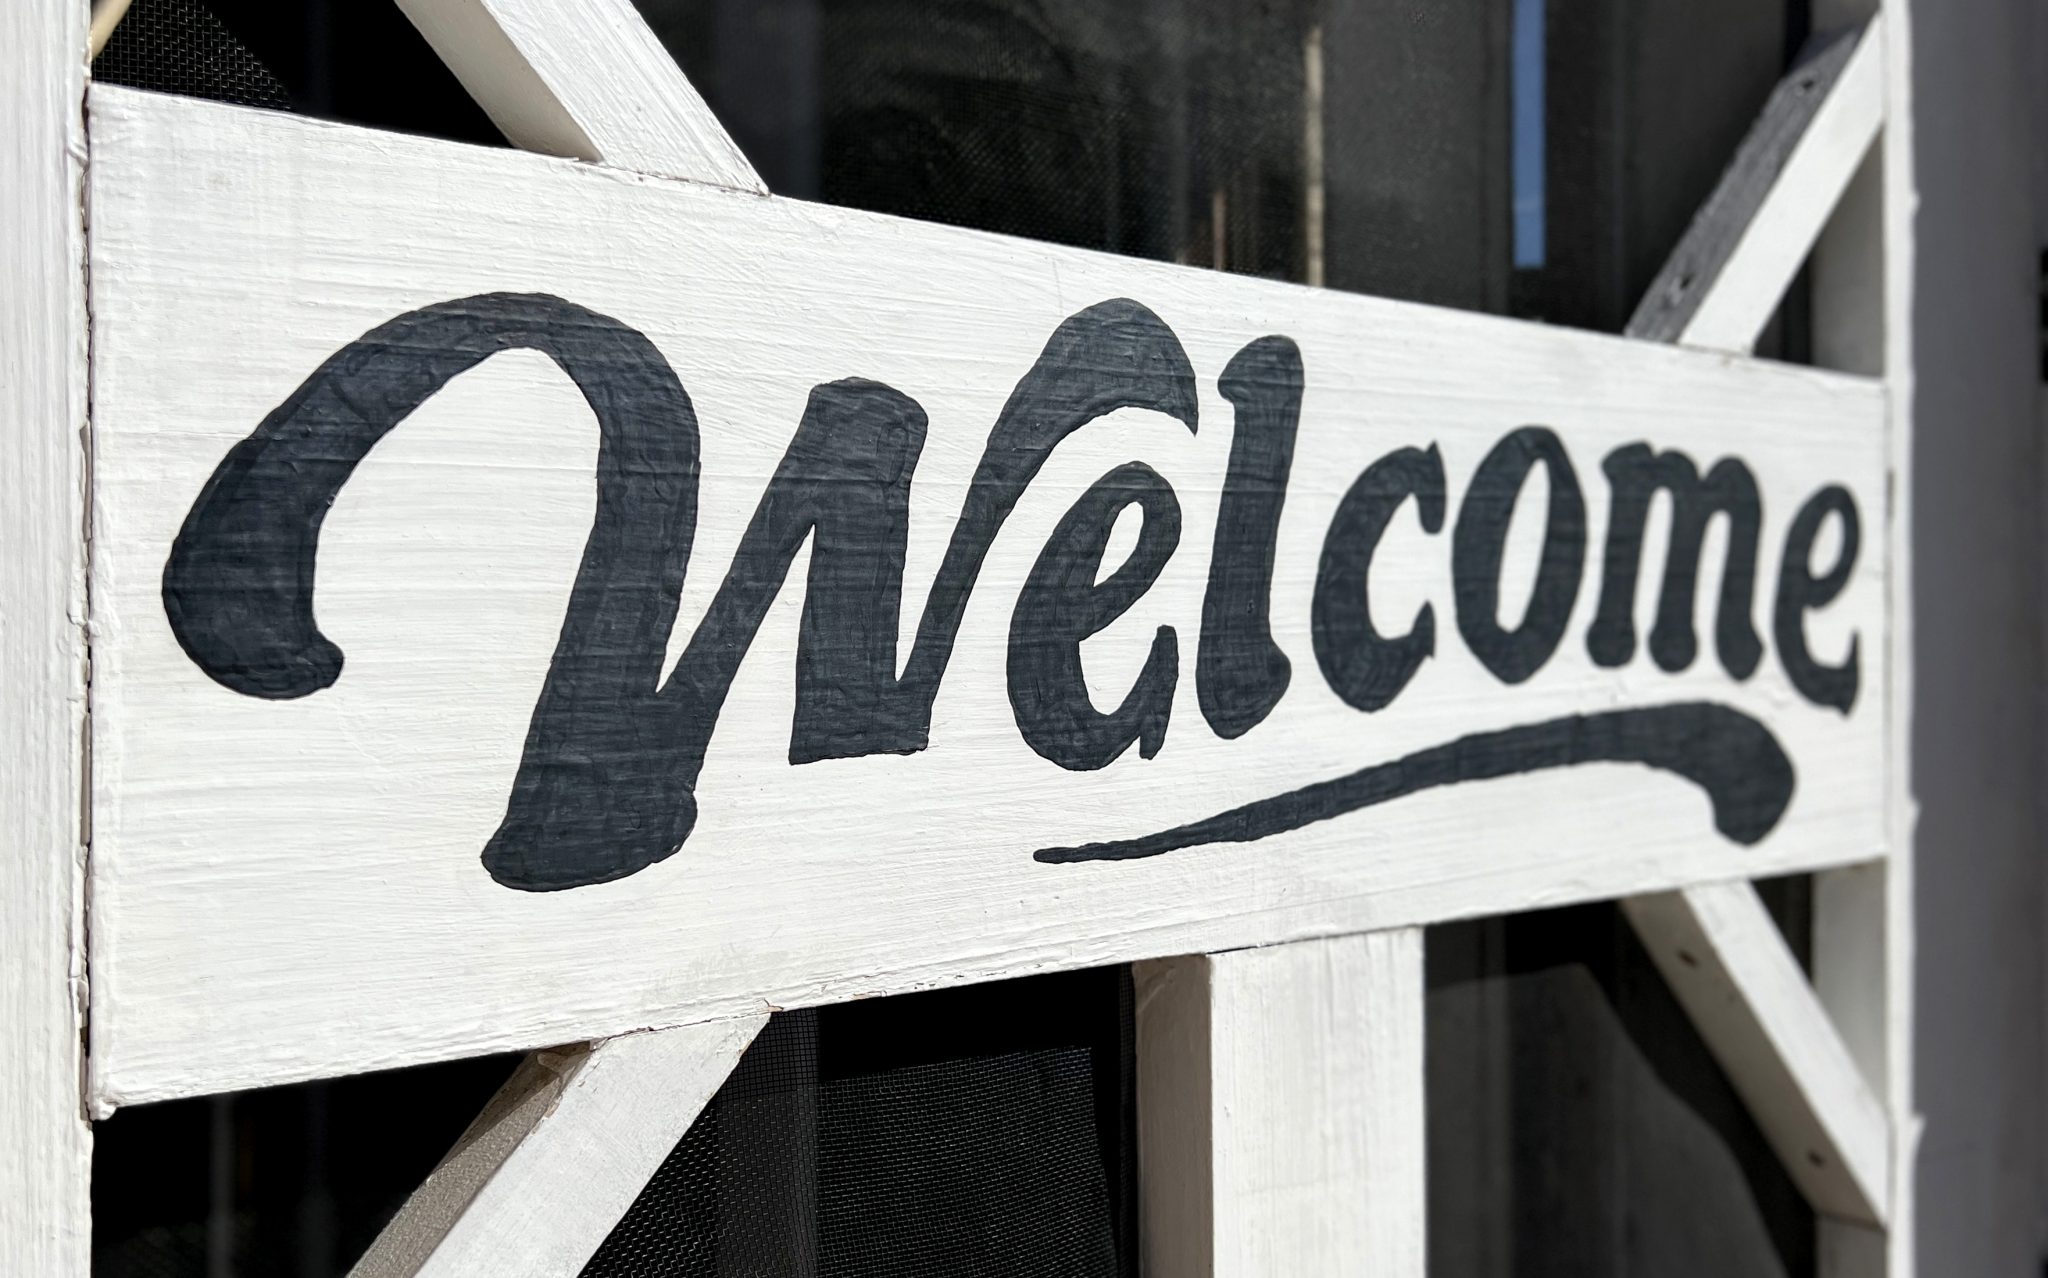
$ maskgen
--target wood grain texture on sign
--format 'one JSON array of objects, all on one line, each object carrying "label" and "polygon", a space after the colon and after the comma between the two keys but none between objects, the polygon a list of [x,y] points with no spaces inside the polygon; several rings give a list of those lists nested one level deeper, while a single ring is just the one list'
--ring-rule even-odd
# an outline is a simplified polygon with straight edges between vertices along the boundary
[{"label": "wood grain texture on sign", "polygon": [[514,155],[114,90],[97,90],[91,206],[95,357],[94,1096],[100,1107],[1036,971],[1329,935],[1867,860],[1885,853],[1885,401],[1871,381],[1165,266]]}]

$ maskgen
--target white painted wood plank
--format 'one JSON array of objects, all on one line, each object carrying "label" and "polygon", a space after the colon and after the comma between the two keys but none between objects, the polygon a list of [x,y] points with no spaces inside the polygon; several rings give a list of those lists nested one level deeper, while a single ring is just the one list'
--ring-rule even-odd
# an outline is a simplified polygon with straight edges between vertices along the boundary
[{"label": "white painted wood plank", "polygon": [[[101,643],[95,666],[95,1092],[101,1107],[1020,974],[1359,932],[1866,860],[1883,851],[1885,688],[1873,672],[1845,713],[1794,688],[1772,610],[1794,516],[1827,485],[1849,493],[1872,540],[1885,503],[1882,397],[1870,381],[1030,243],[524,156],[103,88],[95,91],[94,194]],[[695,788],[698,822],[675,855],[612,882],[534,893],[494,881],[479,856],[502,821],[596,508],[592,409],[549,359],[515,350],[460,375],[375,446],[321,525],[315,610],[348,662],[332,687],[287,700],[244,695],[208,676],[178,643],[163,602],[168,549],[220,461],[334,352],[404,312],[502,290],[553,293],[640,332],[691,395],[701,439],[696,534],[667,660],[697,631],[815,387],[859,375],[915,398],[930,425],[909,482],[901,645],[908,648],[1003,405],[1068,318],[1108,299],[1134,298],[1183,355],[1190,421],[1123,408],[1063,441],[1024,491],[982,560],[921,750],[790,764],[805,559],[798,557],[740,664]],[[1135,457],[1178,495],[1181,540],[1149,592],[1085,648],[1093,705],[1116,702],[1167,625],[1180,653],[1163,748],[1082,771],[1053,764],[1025,740],[1006,678],[1011,627],[1034,566],[1076,496]],[[1723,668],[1708,591],[1695,601],[1698,659],[1668,672],[1645,653],[1605,666],[1590,651],[1611,499],[1601,460],[1641,442],[1749,467],[1761,499],[1754,619],[1768,641],[1746,680]],[[1268,719],[1234,737],[1210,729],[1199,675],[1204,606],[1236,411],[1219,384],[1236,357],[1270,333],[1292,340],[1303,363],[1300,430],[1273,549],[1270,632],[1292,675]],[[1585,498],[1581,567],[1551,659],[1518,683],[1497,677],[1464,638],[1452,568],[1458,522],[1484,458],[1530,421],[1557,431]],[[1401,448],[1438,450],[1447,497],[1442,530],[1430,534],[1404,502],[1374,567],[1373,612],[1391,632],[1431,607],[1435,650],[1391,705],[1355,710],[1326,678],[1314,641],[1320,554],[1344,494],[1370,465]],[[1728,709],[1781,746],[1790,784],[1778,824],[1748,843],[1725,833],[1699,784],[1619,760],[1491,778],[1499,732],[1551,724],[1560,766],[1578,758],[1582,718],[1700,704]],[[1145,858],[1073,862],[1039,853],[1156,833],[1365,780],[1403,796],[1272,832],[1219,824],[1214,839]],[[1836,601],[1802,619],[1813,653],[1832,664],[1882,643],[1883,560],[1860,551]],[[1508,537],[1501,612],[1525,611],[1543,506],[1529,499]],[[1636,630],[1647,633],[1659,589],[1637,591]]]},{"label": "white painted wood plank", "polygon": [[1754,889],[1747,882],[1696,887],[1625,901],[1624,910],[1656,963],[1794,1180],[1817,1210],[1861,1222],[1883,1224],[1890,1194],[1889,1127],[1884,1106],[1864,1080]]},{"label": "white painted wood plank", "polygon": [[89,1272],[90,1132],[83,1113],[81,1032],[84,1006],[83,850],[84,588],[84,438],[87,398],[81,190],[87,13],[74,0],[14,0],[0,7],[0,425],[7,443],[0,475],[0,818],[0,1155],[0,1271],[39,1278],[81,1278]]},{"label": "white painted wood plank", "polygon": [[1426,1209],[1422,931],[1413,928],[1214,955],[1211,959],[1212,1154],[1218,1278],[1310,1273],[1363,1278],[1424,1278]]},{"label": "white painted wood plank", "polygon": [[1863,32],[1833,88],[1792,151],[1766,199],[1746,225],[1734,249],[1678,339],[1684,345],[1746,353],[1750,351],[1871,148],[1884,118],[1883,21],[1876,17]]},{"label": "white painted wood plank", "polygon": [[764,1015],[679,1029],[640,1033],[529,1056],[353,1269],[351,1278],[464,1278],[482,1273],[502,1278],[575,1278],[725,1079],[767,1019]]},{"label": "white painted wood plank", "polygon": [[1426,1246],[1423,980],[1421,929],[1399,930],[1142,964],[1137,972],[1141,1227],[1144,1272],[1157,1278],[1239,1278],[1279,1274],[1423,1278]]},{"label": "white painted wood plank", "polygon": [[767,191],[764,183],[629,0],[398,0],[399,4],[460,81],[515,146],[534,151],[757,193]]}]

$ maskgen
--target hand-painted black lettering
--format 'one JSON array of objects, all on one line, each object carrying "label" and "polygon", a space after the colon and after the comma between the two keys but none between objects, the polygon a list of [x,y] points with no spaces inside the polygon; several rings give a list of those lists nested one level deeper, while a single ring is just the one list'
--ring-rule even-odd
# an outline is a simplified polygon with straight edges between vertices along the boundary
[{"label": "hand-painted black lettering", "polygon": [[1039,850],[1034,857],[1045,864],[1137,859],[1210,844],[1251,842],[1434,788],[1597,762],[1640,764],[1685,778],[1707,792],[1717,830],[1738,844],[1753,845],[1775,828],[1788,806],[1796,784],[1793,765],[1766,726],[1733,708],[1710,703],[1682,704],[1581,715],[1468,736],[1148,836]]},{"label": "hand-painted black lettering", "polygon": [[217,682],[256,697],[302,697],[334,682],[343,659],[313,624],[314,564],[321,518],[373,443],[455,376],[501,350],[534,349],[551,356],[583,393],[600,423],[597,512],[506,811],[483,861],[498,882],[528,890],[564,889],[624,877],[677,851],[695,824],[694,788],[727,690],[798,548],[811,536],[814,550],[797,657],[798,704],[790,745],[792,762],[925,747],[932,701],[982,560],[1000,525],[1057,442],[1118,407],[1154,408],[1195,427],[1194,375],[1172,331],[1141,305],[1120,299],[1089,308],[1061,324],[998,418],[934,587],[904,676],[894,677],[909,482],[926,432],[923,410],[890,387],[855,379],[818,387],[707,613],[666,685],[658,677],[688,564],[697,504],[698,426],[688,397],[664,358],[638,331],[550,295],[491,294],[430,306],[379,326],[330,359],[223,461],[190,512],[166,567],[163,595],[173,629],[189,656]]},{"label": "hand-painted black lettering", "polygon": [[[1159,626],[1140,674],[1116,710],[1104,714],[1093,707],[1084,675],[1080,643],[1121,617],[1154,583],[1179,543],[1181,514],[1172,488],[1150,467],[1131,461],[1104,475],[1077,500],[1048,539],[1026,581],[1012,615],[1008,657],[1008,691],[1016,722],[1026,742],[1040,755],[1069,770],[1102,769],[1137,741],[1142,758],[1154,758],[1163,743],[1178,675],[1177,636],[1172,626]],[[1118,513],[1134,505],[1143,518],[1136,546],[1108,578],[1096,580]]]},{"label": "hand-painted black lettering", "polygon": [[1707,523],[1718,514],[1726,517],[1729,538],[1716,620],[1716,649],[1723,667],[1738,680],[1748,678],[1760,662],[1763,647],[1752,620],[1762,505],[1753,476],[1741,461],[1726,457],[1715,464],[1703,482],[1692,459],[1678,451],[1657,452],[1639,442],[1613,451],[1603,462],[1612,495],[1598,610],[1587,636],[1588,651],[1598,665],[1617,668],[1632,659],[1636,645],[1634,612],[1643,541],[1652,497],[1660,487],[1671,497],[1672,520],[1665,568],[1649,644],[1652,658],[1662,670],[1674,672],[1689,668],[1698,653],[1694,622],[1699,565]]},{"label": "hand-painted black lettering", "polygon": [[[344,655],[314,624],[314,572],[323,517],[370,448],[450,380],[502,350],[545,353],[580,390],[598,422],[597,509],[503,819],[482,858],[499,883],[534,891],[620,879],[677,851],[696,822],[695,786],[731,684],[804,543],[812,547],[796,653],[791,763],[924,749],[934,701],[980,570],[1000,528],[1061,440],[1119,408],[1146,408],[1197,429],[1194,373],[1174,333],[1150,310],[1119,298],[1061,323],[994,422],[900,675],[896,674],[911,482],[928,430],[923,409],[892,387],[856,378],[816,386],[711,604],[667,681],[660,676],[690,558],[698,502],[699,428],[689,396],[661,353],[632,327],[549,295],[489,294],[429,306],[376,327],[327,361],[223,459],[188,515],[165,566],[162,597],[176,640],[209,677],[247,696],[282,699],[311,695],[338,679]],[[1793,791],[1793,767],[1765,726],[1727,706],[1691,703],[1577,716],[1465,737],[1144,838],[1040,851],[1041,862],[1122,859],[1210,843],[1254,840],[1430,788],[1588,762],[1641,763],[1692,780],[1709,794],[1717,828],[1739,843],[1759,841],[1780,821]],[[1178,544],[1181,510],[1169,485],[1135,461],[1105,475],[1074,504],[1039,555],[1012,613],[1007,680],[1018,728],[1035,751],[1069,769],[1101,768],[1135,744],[1147,759],[1162,747],[1178,674],[1177,634],[1159,626],[1138,679],[1114,711],[1098,712],[1088,697],[1080,645],[1129,610],[1155,582]],[[1218,385],[1238,413],[1204,609],[1198,692],[1205,719],[1226,738],[1259,724],[1286,690],[1291,668],[1269,632],[1274,553],[1303,391],[1300,354],[1286,338],[1267,337],[1241,350]],[[1566,452],[1551,430],[1528,426],[1505,437],[1481,464],[1459,512],[1452,550],[1459,632],[1488,669],[1509,684],[1527,680],[1555,651],[1577,595],[1586,553],[1584,502]],[[1646,512],[1659,487],[1672,494],[1674,528],[1650,648],[1663,669],[1682,669],[1697,656],[1692,620],[1705,525],[1724,513],[1731,532],[1715,639],[1723,664],[1740,679],[1761,659],[1751,614],[1760,508],[1748,468],[1725,459],[1702,481],[1689,458],[1632,444],[1606,459],[1615,505],[1590,652],[1605,665],[1628,661]],[[1389,705],[1434,648],[1434,612],[1425,604],[1404,636],[1380,636],[1369,613],[1368,574],[1389,519],[1412,496],[1426,531],[1441,530],[1446,504],[1444,469],[1435,447],[1390,453],[1352,484],[1326,536],[1313,605],[1313,648],[1331,687],[1364,711]],[[1807,699],[1848,713],[1858,692],[1858,638],[1839,667],[1813,660],[1804,621],[1847,589],[1859,550],[1858,510],[1846,489],[1826,487],[1799,511],[1785,540],[1773,632],[1792,683]],[[1504,542],[1517,497],[1539,463],[1550,486],[1544,546],[1529,611],[1512,631],[1498,620]],[[1118,514],[1135,505],[1142,519],[1137,548],[1106,580],[1096,580]],[[1843,543],[1833,568],[1815,577],[1810,556],[1829,516],[1839,519]]]},{"label": "hand-painted black lettering", "polygon": [[[544,891],[623,877],[675,852],[694,827],[696,781],[729,687],[800,546],[810,537],[812,554],[796,659],[798,699],[790,753],[816,749],[816,710],[803,696],[829,697],[854,728],[874,712],[876,690],[892,679],[909,482],[925,433],[925,414],[909,397],[877,383],[851,379],[814,388],[797,431],[754,513],[725,579],[666,684],[658,680],[676,604],[671,594],[662,625],[627,632],[592,630],[578,649],[559,648],[538,699],[504,819],[484,850],[483,862],[499,883]],[[622,583],[587,551],[577,590],[601,595]],[[572,594],[564,635],[586,605]],[[609,492],[601,475],[598,505],[602,512]]]},{"label": "hand-painted black lettering", "polygon": [[[1795,688],[1813,704],[1832,707],[1847,715],[1855,704],[1860,678],[1860,635],[1851,638],[1847,656],[1840,666],[1825,666],[1812,657],[1805,630],[1805,615],[1834,601],[1848,585],[1860,549],[1860,522],[1856,504],[1847,490],[1833,484],[1815,493],[1798,512],[1789,530],[1783,552],[1774,611],[1774,638],[1781,660]],[[1834,565],[1819,578],[1812,575],[1811,554],[1823,523],[1831,515],[1839,519],[1841,543]]]},{"label": "hand-painted black lettering", "polygon": [[1058,443],[1093,421],[1125,407],[1156,411],[1179,421],[1193,434],[1197,428],[1197,399],[1193,368],[1176,336],[1157,315],[1135,301],[1116,299],[1092,306],[1061,323],[1032,368],[1017,385],[992,430],[929,597],[902,681],[917,699],[915,719],[894,725],[894,737],[874,737],[860,753],[918,751],[926,746],[931,706],[982,564],[998,530]]},{"label": "hand-painted black lettering", "polygon": [[1001,525],[1057,444],[1088,423],[1125,406],[1165,411],[1194,429],[1194,373],[1171,330],[1142,305],[1120,299],[1089,308],[1064,321],[1011,396],[994,426],[928,600],[904,673],[896,676],[902,575],[907,544],[909,485],[925,436],[925,416],[915,403],[878,384],[856,381],[834,384],[865,396],[880,392],[896,399],[873,414],[820,411],[831,387],[814,391],[812,409],[769,485],[720,591],[672,676],[685,718],[702,727],[688,766],[695,774],[730,682],[806,533],[816,531],[797,661],[797,702],[789,755],[792,764],[881,753],[914,753],[927,747],[932,706],[984,557]]},{"label": "hand-painted black lettering", "polygon": [[[1458,625],[1467,646],[1496,677],[1509,684],[1524,682],[1547,662],[1561,640],[1578,593],[1583,570],[1586,534],[1583,498],[1571,463],[1558,437],[1545,427],[1525,426],[1504,437],[1483,460],[1461,505],[1453,543],[1453,579]],[[1546,467],[1549,484],[1546,529],[1535,586],[1522,622],[1514,630],[1503,629],[1498,618],[1499,586],[1507,533],[1516,501],[1531,471],[1539,463]]]},{"label": "hand-painted black lettering", "polygon": [[1370,618],[1369,571],[1383,532],[1400,506],[1412,496],[1425,532],[1439,533],[1445,517],[1445,480],[1440,453],[1433,444],[1426,451],[1406,447],[1379,459],[1360,475],[1342,499],[1324,539],[1312,608],[1312,642],[1321,670],[1328,684],[1349,705],[1369,713],[1389,705],[1413,677],[1421,662],[1434,653],[1435,621],[1432,604],[1421,605],[1406,635],[1383,637]]},{"label": "hand-painted black lettering", "polygon": [[330,358],[223,459],[191,508],[170,553],[163,579],[163,601],[174,634],[194,663],[223,686],[253,697],[299,698],[331,685],[342,671],[343,653],[317,629],[313,614],[314,567],[320,526],[343,484],[377,441],[454,377],[502,350],[533,349],[550,357],[574,381],[596,416],[600,434],[598,476],[607,499],[598,511],[557,657],[588,648],[596,635],[666,634],[673,618],[695,524],[699,435],[691,403],[666,361],[641,333],[597,312],[545,295],[490,294],[432,305],[381,324]]},{"label": "hand-painted black lettering", "polygon": [[[162,592],[174,632],[200,668],[230,688],[260,696],[298,697],[330,685],[341,670],[341,652],[312,625],[314,569],[320,523],[344,483],[373,444],[455,376],[501,350],[535,349],[551,357],[582,391],[598,421],[597,510],[546,682],[538,700],[506,819],[484,857],[496,877],[517,887],[566,886],[626,875],[681,842],[695,820],[694,773],[676,766],[672,724],[658,716],[652,699],[686,571],[697,509],[698,434],[692,404],[666,361],[642,335],[611,318],[545,295],[494,294],[429,306],[381,325],[330,359],[224,460],[192,509],[170,555]],[[505,846],[541,832],[551,840],[537,852]]]},{"label": "hand-painted black lettering", "polygon": [[1263,720],[1283,696],[1291,678],[1291,664],[1270,633],[1270,597],[1277,536],[1294,451],[1304,380],[1299,348],[1288,338],[1270,335],[1246,345],[1227,365],[1217,385],[1236,410],[1232,445],[1216,525],[1197,661],[1197,697],[1206,721],[1220,737],[1235,739]]}]

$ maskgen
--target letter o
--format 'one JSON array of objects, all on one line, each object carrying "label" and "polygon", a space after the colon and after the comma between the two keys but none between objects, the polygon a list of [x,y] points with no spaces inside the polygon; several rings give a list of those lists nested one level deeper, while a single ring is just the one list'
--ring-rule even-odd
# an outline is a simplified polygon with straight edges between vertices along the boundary
[{"label": "letter o", "polygon": [[[1453,543],[1454,594],[1459,631],[1467,646],[1489,671],[1508,685],[1526,681],[1549,660],[1563,637],[1582,579],[1586,538],[1585,503],[1573,469],[1559,438],[1546,427],[1524,426],[1503,437],[1482,462],[1461,505]],[[1548,471],[1549,491],[1545,536],[1534,589],[1523,621],[1511,631],[1502,627],[1498,619],[1499,584],[1509,523],[1518,497],[1531,471],[1540,463]]]}]

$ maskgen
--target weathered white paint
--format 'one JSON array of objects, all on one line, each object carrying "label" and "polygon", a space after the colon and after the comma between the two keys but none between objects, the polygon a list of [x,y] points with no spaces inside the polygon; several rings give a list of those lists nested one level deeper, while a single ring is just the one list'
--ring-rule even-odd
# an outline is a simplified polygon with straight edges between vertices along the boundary
[{"label": "weathered white paint", "polygon": [[0,7],[0,421],[8,450],[0,475],[0,820],[0,1186],[0,1271],[38,1278],[81,1278],[89,1272],[90,1131],[83,1114],[81,1036],[84,1000],[83,855],[84,584],[84,432],[87,403],[81,176],[87,10],[71,0],[19,0]]},{"label": "weathered white paint", "polygon": [[575,1278],[727,1076],[767,1018],[761,1015],[670,1030],[630,1034],[591,1045],[534,1053],[517,1071],[351,1271],[351,1278],[460,1278],[484,1273],[507,1278]]},{"label": "weathered white paint", "polygon": [[[1433,602],[1439,650],[1396,705],[1367,718],[1323,685],[1306,639],[1315,561],[1335,500],[1366,464],[1399,445],[1441,445],[1454,509],[1480,457],[1508,429],[1543,421],[1568,439],[1591,510],[1589,565],[1605,532],[1600,456],[1636,439],[1750,460],[1765,496],[1758,616],[1767,637],[1778,547],[1793,511],[1821,483],[1846,484],[1865,513],[1865,549],[1849,592],[1810,622],[1817,652],[1837,660],[1855,634],[1874,653],[1883,629],[1881,396],[1857,379],[1122,259],[521,156],[114,90],[96,90],[93,213],[100,414],[97,589],[106,639],[97,664],[94,1087],[98,1106],[180,1095],[1030,972],[1393,927],[1867,859],[1882,854],[1884,688],[1872,670],[1851,716],[1799,701],[1774,657],[1741,685],[1722,675],[1708,639],[1690,671],[1595,667],[1583,643],[1599,584],[1590,565],[1558,656],[1527,684],[1504,689],[1455,638],[1448,541],[1397,519],[1374,578],[1375,608],[1400,619]],[[164,554],[193,497],[223,453],[339,345],[409,307],[501,288],[552,290],[644,329],[677,367],[703,423],[704,493],[678,636],[694,627],[814,382],[861,374],[915,395],[933,422],[914,488],[905,614],[915,616],[989,423],[1061,318],[1107,297],[1137,297],[1181,335],[1201,384],[1201,432],[1129,411],[1064,443],[996,539],[956,648],[926,753],[788,766],[791,652],[800,591],[785,589],[741,671],[702,780],[699,828],[680,854],[629,879],[565,893],[513,893],[489,881],[475,859],[498,819],[590,519],[593,436],[582,400],[539,356],[506,355],[459,379],[377,447],[327,520],[319,565],[321,622],[350,655],[341,683],[301,702],[258,702],[211,684],[175,645],[158,597]],[[1799,791],[1777,831],[1749,849],[1718,836],[1694,787],[1636,767],[1601,766],[1452,788],[1260,841],[1128,862],[1048,867],[1033,849],[1148,832],[1474,732],[1591,709],[1707,697],[1769,722],[1799,769]],[[1012,724],[1002,678],[1009,602],[1059,512],[1104,468],[1137,455],[1170,479],[1184,507],[1181,549],[1145,600],[1088,648],[1104,702],[1121,694],[1155,625],[1171,621],[1184,639],[1174,726],[1159,757],[1069,774],[1032,755]],[[1193,649],[1231,414],[1213,380],[1239,345],[1272,331],[1297,339],[1310,373],[1272,604],[1294,683],[1272,718],[1236,742],[1210,735],[1194,702]],[[1716,570],[1707,569],[1699,613],[1709,630]],[[1533,561],[1533,520],[1510,562]]]},{"label": "weathered white paint", "polygon": [[515,146],[548,154],[601,162],[611,166],[765,194],[763,182],[629,0],[398,0],[402,8],[469,92]]},{"label": "weathered white paint", "polygon": [[1421,930],[1413,928],[1138,964],[1137,972],[1140,1215],[1144,1272],[1157,1278],[1240,1278],[1273,1274],[1359,1275],[1365,1278],[1420,1278],[1426,1271],[1423,955]]},{"label": "weathered white paint", "polygon": [[1884,1222],[1890,1192],[1888,1119],[1882,1102],[1864,1080],[1753,887],[1746,883],[1697,886],[1627,901],[1623,907],[1653,959],[1804,1195],[1822,1212],[1874,1224]]},{"label": "weathered white paint", "polygon": [[1773,183],[1678,340],[1700,348],[1749,352],[1864,160],[1883,122],[1885,26],[1881,14],[1865,29],[1847,63]]}]

